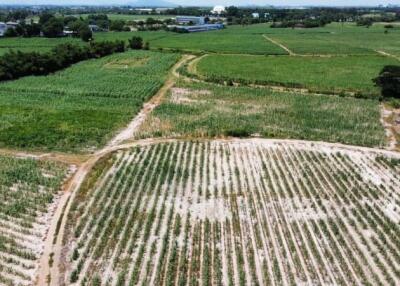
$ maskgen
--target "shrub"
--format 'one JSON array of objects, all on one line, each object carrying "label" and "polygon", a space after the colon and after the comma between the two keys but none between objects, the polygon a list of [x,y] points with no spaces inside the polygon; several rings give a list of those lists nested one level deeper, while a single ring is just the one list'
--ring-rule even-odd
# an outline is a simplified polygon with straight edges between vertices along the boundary
[{"label": "shrub", "polygon": [[89,27],[84,27],[86,28],[82,28],[79,32],[79,35],[81,39],[85,42],[90,42],[88,41],[92,40],[92,32]]},{"label": "shrub", "polygon": [[143,39],[141,37],[133,36],[135,37],[131,37],[133,38],[129,40],[129,45],[131,49],[137,49],[135,50],[142,49],[143,47]]},{"label": "shrub", "polygon": [[245,129],[241,129],[240,128],[236,129],[226,130],[224,133],[225,136],[234,137],[244,138],[245,137],[250,137],[250,135],[251,135],[249,131]]},{"label": "shrub", "polygon": [[385,97],[389,97],[400,98],[400,66],[397,66],[391,65],[389,66],[385,66],[382,70],[377,78],[373,79],[373,80],[377,86],[381,87],[382,96]]}]

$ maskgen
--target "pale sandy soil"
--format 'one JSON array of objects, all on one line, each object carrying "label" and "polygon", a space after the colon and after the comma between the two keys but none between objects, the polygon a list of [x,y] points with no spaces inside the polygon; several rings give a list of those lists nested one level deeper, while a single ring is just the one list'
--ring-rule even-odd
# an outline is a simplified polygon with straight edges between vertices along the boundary
[{"label": "pale sandy soil", "polygon": [[[293,140],[233,139],[190,143],[183,141],[165,141],[179,146],[172,181],[168,184],[158,181],[154,189],[161,188],[160,197],[156,196],[139,177],[134,179],[135,190],[142,193],[141,211],[149,215],[151,209],[156,208],[155,219],[150,231],[154,233],[162,208],[164,212],[159,235],[152,234],[148,240],[144,240],[144,229],[140,231],[135,241],[132,253],[123,252],[124,261],[130,261],[126,278],[128,282],[137,266],[139,270],[137,280],[139,285],[147,282],[154,285],[170,278],[173,260],[177,266],[173,276],[196,280],[204,286],[205,273],[210,272],[212,283],[226,285],[232,280],[234,285],[239,285],[242,278],[246,284],[275,285],[311,285],[363,284],[367,281],[385,283],[392,279],[397,279],[394,267],[400,266],[394,255],[373,254],[382,246],[396,249],[395,243],[390,242],[392,235],[381,227],[374,229],[364,215],[353,224],[349,219],[360,210],[357,204],[374,206],[376,218],[398,221],[400,214],[400,189],[399,168],[393,169],[375,160],[381,156],[400,159],[400,155],[394,152],[318,142],[309,142]],[[95,260],[92,252],[86,259],[82,271],[86,276],[101,271],[114,286],[122,268],[112,262],[116,257],[116,246],[113,251]],[[137,198],[117,197],[117,205],[128,211]],[[359,196],[353,191],[355,187],[362,189],[367,186],[380,194],[376,200],[367,190]],[[205,231],[205,222],[221,226],[219,233]],[[188,249],[184,252],[185,241],[183,231],[188,221],[190,229],[187,243]],[[134,143],[130,146],[142,146],[146,151],[152,145],[151,140]],[[172,230],[179,216],[182,224],[180,234],[174,234]],[[221,277],[217,277],[216,259],[225,271]],[[184,258],[191,262],[186,270],[178,266]],[[126,151],[120,154],[123,161],[131,162],[131,158]],[[220,239],[211,242],[201,239],[209,235]],[[186,167],[188,173],[187,177],[178,176]],[[75,262],[67,271],[65,279],[76,266]],[[386,246],[378,238],[378,234],[386,238]],[[178,257],[173,259],[175,244],[178,250]],[[170,237],[166,245],[163,239],[166,235]],[[90,214],[91,204],[89,203],[86,210]],[[144,247],[143,256],[139,255],[141,247]],[[149,168],[150,177],[155,176]],[[367,230],[361,223],[367,223]],[[169,215],[172,210],[172,215],[169,223]],[[99,238],[105,235],[100,231]],[[153,144],[163,142],[154,140]],[[342,171],[349,176],[340,175]],[[120,235],[129,230],[125,228]],[[167,253],[160,251],[165,247]],[[202,151],[206,156],[199,156]],[[155,252],[151,250],[154,244]],[[339,193],[342,188],[345,192]]]}]

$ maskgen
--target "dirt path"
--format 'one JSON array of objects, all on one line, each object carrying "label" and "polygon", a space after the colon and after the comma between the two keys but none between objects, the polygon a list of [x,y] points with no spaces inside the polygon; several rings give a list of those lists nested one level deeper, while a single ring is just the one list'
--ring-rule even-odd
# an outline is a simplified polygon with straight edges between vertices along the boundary
[{"label": "dirt path", "polygon": [[116,146],[133,137],[134,134],[140,126],[145,120],[148,114],[152,112],[162,101],[162,100],[166,95],[169,89],[173,87],[176,81],[180,76],[177,70],[189,60],[193,59],[193,56],[188,55],[184,55],[178,63],[176,63],[170,72],[162,88],[146,103],[144,105],[142,109],[136,117],[131,121],[127,127],[119,132],[108,144],[106,148]]},{"label": "dirt path", "polygon": [[[173,67],[167,78],[164,85],[150,101],[144,104],[143,108],[127,127],[121,131],[102,149],[95,153],[88,159],[84,163],[80,162],[80,166],[77,171],[64,190],[48,231],[43,254],[39,262],[38,276],[35,285],[58,285],[59,277],[59,271],[58,267],[62,252],[62,240],[67,219],[64,214],[68,213],[76,193],[86,177],[97,161],[106,155],[120,149],[127,147],[126,145],[120,145],[125,141],[131,138],[143,122],[148,114],[158,106],[166,95],[168,91],[175,83],[179,75],[177,71],[184,63],[194,57],[189,55],[184,55]],[[53,241],[60,219],[61,223],[58,227],[59,231],[55,245]],[[41,154],[36,156],[43,157],[54,158],[54,155],[45,155]],[[52,256],[53,264],[54,267],[50,267],[49,262]],[[60,154],[60,157],[55,156],[55,158],[63,158]],[[25,156],[33,156],[31,154]],[[136,143],[130,145],[134,146]]]},{"label": "dirt path", "polygon": [[278,46],[284,50],[291,56],[296,56],[298,55],[289,49],[289,48],[282,44],[271,38],[266,35],[263,35],[263,37],[272,43]]},{"label": "dirt path", "polygon": [[[194,60],[188,66],[189,71],[196,71],[195,64],[205,56],[196,58],[191,55],[184,55],[180,61],[172,68],[164,85],[149,102],[145,103],[142,109],[126,128],[122,130],[102,149],[90,156],[84,155],[77,155],[48,153],[44,154],[26,153],[9,150],[0,150],[0,154],[11,155],[29,158],[33,158],[51,160],[74,164],[79,166],[78,170],[65,187],[52,220],[45,243],[44,252],[40,260],[37,280],[35,285],[59,285],[59,278],[60,278],[58,265],[62,255],[62,240],[64,233],[67,219],[66,215],[69,211],[77,191],[90,171],[98,161],[100,159],[108,154],[118,150],[132,147],[157,143],[162,142],[169,142],[178,141],[175,139],[150,139],[125,143],[132,138],[146,118],[162,101],[167,94],[168,90],[173,87],[180,75],[178,69],[190,60]],[[398,153],[377,149],[362,147],[344,145],[336,143],[313,142],[297,140],[244,139],[226,139],[218,141],[244,141],[255,142],[264,141],[271,144],[276,143],[285,143],[295,145],[311,145],[315,148],[337,148],[356,151],[364,151],[380,153],[393,157],[399,157]],[[292,56],[296,56],[291,50],[270,38],[264,35],[263,36],[268,40],[284,49]],[[55,244],[52,243],[58,228],[59,232]],[[52,256],[54,266],[50,268],[49,261]],[[393,56],[380,51],[377,52],[389,56]],[[282,91],[288,88],[279,87]]]},{"label": "dirt path", "polygon": [[376,52],[384,56],[393,58],[399,61],[400,61],[400,57],[386,52],[385,51],[377,50],[376,51]]},{"label": "dirt path", "polygon": [[57,153],[30,152],[25,152],[17,150],[9,149],[0,149],[0,155],[16,157],[16,158],[27,159],[31,158],[32,159],[43,160],[64,163],[70,165],[79,165],[86,161],[89,157],[88,155],[80,154]]}]

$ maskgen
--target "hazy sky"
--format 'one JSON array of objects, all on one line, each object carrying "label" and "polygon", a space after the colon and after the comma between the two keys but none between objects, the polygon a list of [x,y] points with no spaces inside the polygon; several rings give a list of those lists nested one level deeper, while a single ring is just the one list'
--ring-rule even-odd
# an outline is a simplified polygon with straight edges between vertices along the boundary
[{"label": "hazy sky", "polygon": [[[400,0],[324,0],[254,0],[170,0],[170,2],[182,5],[206,5],[210,6],[219,5],[247,5],[251,4],[258,5],[297,5],[295,6],[304,5],[317,5],[332,6],[336,5],[351,6],[369,6],[383,4],[383,5],[390,4],[396,4],[400,5]],[[121,4],[134,3],[136,0],[62,0],[0,0],[0,4],[36,4],[34,5],[43,4],[60,4],[79,5],[83,4],[92,5],[104,5]]]}]

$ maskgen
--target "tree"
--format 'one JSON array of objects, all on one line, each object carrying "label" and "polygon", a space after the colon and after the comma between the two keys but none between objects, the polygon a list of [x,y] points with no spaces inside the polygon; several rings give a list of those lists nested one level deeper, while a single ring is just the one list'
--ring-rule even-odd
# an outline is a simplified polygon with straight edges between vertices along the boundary
[{"label": "tree", "polygon": [[389,97],[400,98],[400,66],[395,66],[391,65],[389,66],[385,66],[380,73],[378,77],[373,80],[375,84],[381,88],[382,96],[385,97]]},{"label": "tree", "polygon": [[79,35],[81,39],[85,42],[90,42],[88,41],[92,40],[93,35],[91,29],[87,26],[84,27],[79,30]]},{"label": "tree", "polygon": [[52,18],[44,24],[42,30],[45,37],[54,38],[54,37],[58,37],[63,34],[64,24],[63,25],[63,20],[59,19],[57,19],[53,17],[54,18]]},{"label": "tree", "polygon": [[129,45],[131,49],[137,49],[135,50],[142,49],[143,47],[143,39],[141,37],[133,36],[135,37],[131,37],[133,38],[129,40]]},{"label": "tree", "polygon": [[114,20],[116,21],[112,21],[110,25],[110,30],[113,31],[119,31],[119,32],[124,30],[125,22],[126,21],[120,20]]},{"label": "tree", "polygon": [[238,7],[234,6],[230,6],[226,8],[226,15],[230,17],[238,17],[240,16],[239,13],[240,15],[239,11],[240,12]]},{"label": "tree", "polygon": [[41,31],[41,26],[39,24],[33,23],[30,25],[26,25],[25,30],[25,36],[28,37],[39,36]]},{"label": "tree", "polygon": [[17,37],[18,35],[18,34],[14,28],[8,28],[4,34],[5,37]]},{"label": "tree", "polygon": [[50,19],[55,18],[53,14],[45,12],[46,13],[42,13],[44,14],[40,15],[39,21],[39,24],[42,25],[46,24]]}]

